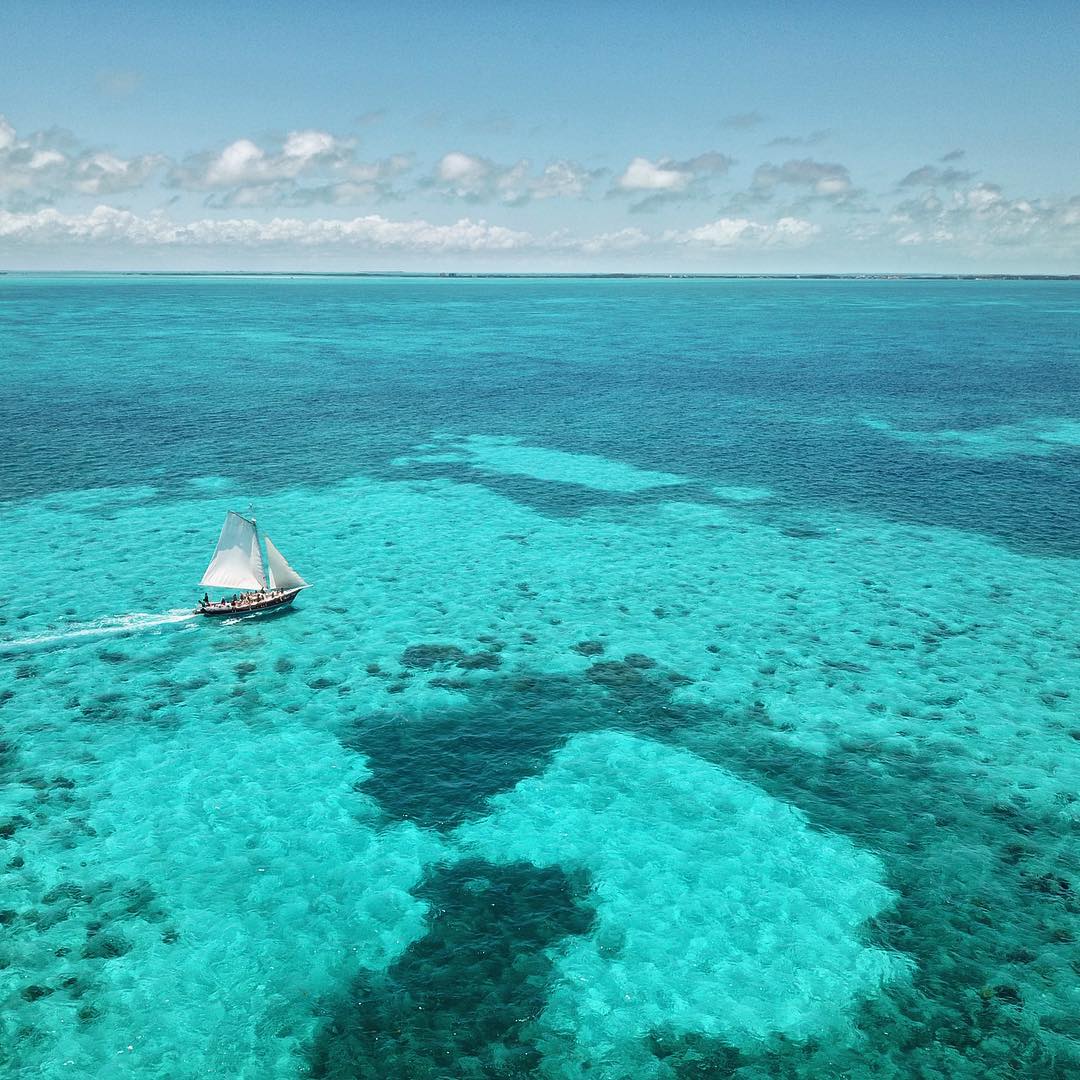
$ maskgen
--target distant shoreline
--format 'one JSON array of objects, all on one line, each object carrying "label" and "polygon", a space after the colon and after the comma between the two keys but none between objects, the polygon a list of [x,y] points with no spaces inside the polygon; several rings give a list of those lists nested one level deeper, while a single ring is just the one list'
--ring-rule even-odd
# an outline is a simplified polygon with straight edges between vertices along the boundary
[{"label": "distant shoreline", "polygon": [[692,280],[739,280],[936,281],[1079,281],[1080,274],[963,273],[682,273],[676,272],[618,273],[564,272],[450,272],[380,270],[364,271],[149,270],[0,270],[0,276],[158,277],[359,278],[468,279],[501,279]]}]

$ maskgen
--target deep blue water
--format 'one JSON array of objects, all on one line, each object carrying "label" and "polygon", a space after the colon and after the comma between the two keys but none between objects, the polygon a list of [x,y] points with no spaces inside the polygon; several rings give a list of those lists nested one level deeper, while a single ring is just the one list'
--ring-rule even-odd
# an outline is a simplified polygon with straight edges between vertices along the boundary
[{"label": "deep blue water", "polygon": [[[257,492],[286,483],[331,483],[360,469],[376,469],[444,426],[473,434],[508,435],[569,451],[599,454],[712,482],[749,483],[773,488],[787,500],[985,532],[1012,544],[1074,555],[1080,531],[1076,438],[1053,454],[928,455],[924,443],[891,439],[865,421],[887,421],[913,433],[976,431],[1078,415],[1077,290],[1074,282],[678,281],[124,278],[6,279],[2,297],[7,391],[1,416],[16,450],[4,459],[3,491],[12,497],[128,482],[180,485],[194,474],[226,472]],[[115,455],[130,455],[120,476]]]},{"label": "deep blue water", "polygon": [[[0,558],[8,583],[0,617],[0,1065],[43,1076],[736,1076],[1072,1076],[1080,1067],[1077,988],[1080,640],[1076,568],[1080,545],[1080,285],[1065,282],[69,277],[0,277]],[[249,504],[313,588],[286,615],[223,625],[187,618],[224,512]]]}]

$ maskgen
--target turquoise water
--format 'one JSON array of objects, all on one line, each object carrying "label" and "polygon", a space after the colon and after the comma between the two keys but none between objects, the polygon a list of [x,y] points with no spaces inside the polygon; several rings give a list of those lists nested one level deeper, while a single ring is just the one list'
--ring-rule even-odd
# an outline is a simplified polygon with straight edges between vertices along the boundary
[{"label": "turquoise water", "polygon": [[[599,1077],[1072,1077],[1080,1071],[1080,630],[1076,579],[1080,544],[1080,291],[1074,283],[105,278],[0,278],[3,452],[0,468],[0,1064],[9,1075],[122,1077]],[[225,510],[249,505],[312,588],[285,614],[222,623],[189,616]]]}]

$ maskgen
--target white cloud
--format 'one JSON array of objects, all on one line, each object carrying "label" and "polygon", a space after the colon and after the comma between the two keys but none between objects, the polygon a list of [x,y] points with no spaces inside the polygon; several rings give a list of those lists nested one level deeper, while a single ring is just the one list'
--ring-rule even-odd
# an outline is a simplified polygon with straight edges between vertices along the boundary
[{"label": "white cloud", "polygon": [[141,215],[103,205],[86,214],[69,214],[50,208],[24,213],[0,212],[0,238],[26,243],[92,242],[99,243],[120,243],[139,246],[220,245],[246,247],[293,245],[312,247],[346,245],[381,250],[404,250],[424,252],[452,252],[513,251],[536,243],[529,233],[466,218],[445,226],[421,220],[394,221],[375,214],[351,219],[322,219],[274,218],[266,222],[253,219],[201,219],[186,223],[173,222],[161,214]]},{"label": "white cloud", "polygon": [[436,167],[436,176],[443,186],[444,193],[465,197],[478,197],[486,193],[495,171],[495,166],[487,160],[458,151],[453,151],[444,155]]},{"label": "white cloud", "polygon": [[820,227],[808,221],[792,217],[784,217],[772,223],[759,222],[745,218],[732,218],[724,217],[695,228],[681,231],[671,230],[665,234],[665,239],[677,245],[711,248],[792,246],[797,247],[809,243],[820,231]]},{"label": "white cloud", "polygon": [[268,221],[245,218],[207,218],[177,223],[161,213],[142,215],[102,204],[87,214],[67,214],[53,208],[21,213],[0,211],[0,241],[30,245],[111,245],[140,248],[213,247],[233,249],[359,249],[427,254],[482,253],[574,253],[587,256],[618,255],[641,251],[660,254],[690,247],[705,251],[736,247],[765,249],[780,246],[800,246],[817,234],[817,226],[789,217],[770,223],[739,219],[720,219],[692,229],[651,234],[634,227],[579,238],[563,231],[544,236],[468,218],[441,225],[422,220],[395,221],[376,214],[349,219],[276,217]]},{"label": "white cloud", "polygon": [[305,130],[287,133],[278,152],[268,152],[247,137],[235,140],[216,155],[196,155],[171,171],[169,181],[172,186],[190,190],[217,190],[294,180],[303,174],[347,164],[352,156],[352,144],[323,131]]},{"label": "white cloud", "polygon": [[509,166],[502,166],[485,158],[459,151],[451,151],[440,159],[426,185],[448,198],[457,198],[473,202],[501,202],[507,205],[523,205],[531,201],[555,198],[582,198],[595,175],[573,161],[561,160],[548,163],[539,174],[533,174],[530,161],[522,159]]},{"label": "white cloud", "polygon": [[548,164],[533,183],[532,198],[543,199],[558,197],[575,198],[583,197],[589,184],[594,176],[582,167],[572,162],[560,160]]},{"label": "white cloud", "polygon": [[[758,165],[749,188],[733,194],[704,223],[653,231],[627,227],[617,205],[597,206],[596,234],[571,233],[550,210],[544,228],[525,231],[466,217],[444,226],[423,220],[395,220],[380,214],[336,218],[332,208],[372,201],[405,200],[414,213],[423,195],[512,207],[548,200],[587,199],[600,178],[634,212],[707,197],[715,179],[728,173],[732,159],[714,150],[686,160],[634,156],[614,178],[563,158],[536,167],[525,157],[506,165],[456,148],[437,159],[426,176],[408,181],[416,162],[409,153],[360,161],[354,142],[317,128],[298,129],[261,144],[246,137],[178,164],[154,153],[126,157],[111,149],[88,146],[59,128],[25,134],[0,115],[0,202],[3,236],[9,244],[73,245],[261,247],[275,246],[275,253],[326,248],[444,252],[513,252],[636,260],[733,250],[766,252],[810,245],[834,261],[846,251],[854,263],[872,254],[881,264],[905,250],[933,247],[953,258],[998,267],[1005,262],[1067,266],[1080,254],[1080,196],[1014,196],[958,167],[959,150],[907,172],[895,190],[872,203],[867,193],[856,188],[846,165],[807,158]],[[127,193],[142,193],[134,206],[160,204],[163,186],[197,193],[207,209],[181,214],[194,201],[174,193],[171,213],[198,220],[173,220],[161,213],[136,213],[110,205],[85,208]],[[820,242],[827,206],[861,212],[841,226],[829,214],[830,249]]]},{"label": "white cloud", "polygon": [[314,128],[289,132],[275,149],[267,149],[246,138],[235,140],[216,154],[197,154],[169,170],[166,185],[183,190],[207,192],[206,205],[214,208],[307,206],[317,204],[343,205],[397,197],[393,181],[414,166],[412,154],[397,154],[375,161],[361,161],[356,158],[354,142]]},{"label": "white cloud", "polygon": [[652,242],[652,237],[639,228],[628,228],[600,234],[578,241],[572,241],[567,245],[586,254],[624,253],[645,247]]},{"label": "white cloud", "polygon": [[267,176],[268,169],[265,154],[256,144],[246,139],[240,139],[227,146],[216,159],[211,161],[201,176],[193,174],[191,178],[192,186],[215,187],[231,186],[242,183],[274,178]]},{"label": "white cloud", "polygon": [[314,130],[305,130],[289,133],[284,143],[282,152],[285,159],[307,161],[314,158],[335,153],[343,145],[335,137],[325,132]]},{"label": "white cloud", "polygon": [[983,211],[1003,202],[1002,191],[995,185],[981,184],[968,191],[961,196],[968,206],[978,211]]},{"label": "white cloud", "polygon": [[27,166],[32,170],[39,170],[55,165],[63,164],[66,160],[65,155],[55,150],[37,150],[33,152]]},{"label": "white cloud", "polygon": [[168,162],[163,155],[149,154],[126,159],[107,151],[79,147],[71,137],[59,132],[35,132],[22,139],[5,117],[0,116],[0,199],[18,210],[49,203],[71,196],[99,196],[134,190],[144,185],[150,177]]},{"label": "white cloud", "polygon": [[624,172],[616,181],[616,187],[624,191],[637,192],[684,191],[694,177],[688,170],[676,168],[671,161],[653,162],[643,157],[635,157],[629,164]]},{"label": "white cloud", "polygon": [[856,192],[847,167],[838,163],[819,162],[809,158],[798,160],[790,160],[778,166],[767,162],[755,170],[751,186],[752,192],[764,199],[771,198],[778,187],[784,185],[802,189],[812,195],[831,201],[839,201],[852,197]]},{"label": "white cloud", "polygon": [[301,184],[290,178],[241,185],[208,197],[207,205],[216,208],[258,207],[296,207],[318,205],[354,205],[362,202],[395,197],[394,180],[413,167],[412,155],[398,154],[373,162],[357,162],[336,165],[322,183]]},{"label": "white cloud", "polygon": [[[72,181],[75,191],[85,195],[96,195],[111,194],[140,188],[152,173],[165,164],[166,158],[156,155],[145,155],[126,161],[104,151],[83,156],[73,164]],[[55,161],[55,157],[46,151],[50,158]]]},{"label": "white cloud", "polygon": [[[217,151],[194,154],[178,164],[157,153],[126,159],[103,150],[81,149],[71,136],[40,133],[20,141],[12,125],[0,116],[0,197],[11,210],[24,210],[55,204],[69,196],[99,196],[142,188],[158,170],[165,170],[164,184],[168,188],[205,194],[205,205],[212,208],[344,205],[403,197],[398,180],[415,166],[413,154],[399,154],[372,161],[358,160],[354,141],[315,128],[289,132],[274,144],[262,145],[249,138],[238,138]],[[431,177],[421,181],[420,188],[437,191],[448,198],[516,205],[558,198],[582,198],[598,175],[569,160],[550,161],[537,174],[525,158],[507,167],[461,151],[453,151],[440,158]]]},{"label": "white cloud", "polygon": [[733,163],[732,159],[716,151],[711,151],[683,161],[662,158],[655,161],[639,156],[632,159],[624,171],[615,181],[609,195],[628,194],[641,197],[629,207],[633,211],[653,210],[667,203],[696,198],[706,198],[709,194],[707,180],[713,176],[724,175]]},{"label": "white cloud", "polygon": [[1062,199],[1009,198],[998,185],[983,182],[969,187],[941,191],[933,187],[896,205],[877,235],[905,246],[948,246],[965,255],[975,255],[993,248],[1022,246],[1035,253],[1074,258],[1080,250],[1080,196]]}]

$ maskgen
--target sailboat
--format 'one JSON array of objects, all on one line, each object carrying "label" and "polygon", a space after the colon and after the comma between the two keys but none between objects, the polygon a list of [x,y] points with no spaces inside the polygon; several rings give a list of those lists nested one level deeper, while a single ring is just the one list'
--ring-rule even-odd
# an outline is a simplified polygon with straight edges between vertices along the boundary
[{"label": "sailboat", "polygon": [[265,568],[256,520],[228,511],[214,554],[200,583],[205,588],[240,590],[241,592],[212,601],[206,593],[194,613],[209,616],[237,615],[267,611],[291,604],[300,591],[310,586],[288,563],[268,535],[264,535],[266,550]]}]

